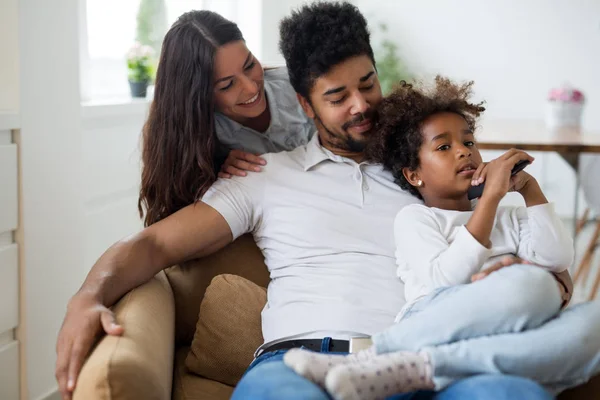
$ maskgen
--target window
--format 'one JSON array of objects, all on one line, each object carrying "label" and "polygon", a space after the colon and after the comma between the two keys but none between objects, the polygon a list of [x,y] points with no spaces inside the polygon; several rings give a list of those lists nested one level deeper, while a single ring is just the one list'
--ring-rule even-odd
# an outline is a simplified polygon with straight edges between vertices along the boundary
[{"label": "window", "polygon": [[[97,100],[103,101],[122,100],[130,97],[125,55],[136,39],[137,18],[141,1],[152,1],[165,11],[162,21],[167,20],[163,34],[182,13],[195,9],[207,9],[212,10],[237,23],[244,34],[246,40],[258,57],[260,57],[260,32],[255,28],[246,31],[245,27],[260,26],[260,21],[255,20],[260,17],[260,1],[256,0],[91,0],[83,0],[82,14],[81,73],[82,77],[81,81],[82,101]],[[161,36],[159,43],[163,41]]]}]

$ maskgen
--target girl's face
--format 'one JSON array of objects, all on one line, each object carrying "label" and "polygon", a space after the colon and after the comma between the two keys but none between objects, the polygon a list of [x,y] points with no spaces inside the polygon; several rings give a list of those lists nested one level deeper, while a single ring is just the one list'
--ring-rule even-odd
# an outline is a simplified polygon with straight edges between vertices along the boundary
[{"label": "girl's face", "polygon": [[264,88],[263,70],[261,65],[247,48],[244,41],[234,41],[218,48],[215,55],[214,76],[215,87],[214,93],[217,110],[228,117],[237,122],[242,123],[248,119],[260,116],[266,109],[267,105]]},{"label": "girl's face", "polygon": [[477,148],[473,132],[463,117],[455,113],[443,112],[431,116],[424,121],[421,127],[421,132],[423,136],[423,141],[419,153],[420,166],[414,171],[405,171],[405,175],[411,184],[418,187],[418,180],[422,182],[419,189],[424,199],[432,198],[443,199],[463,199],[471,185],[472,176],[482,160],[481,156]]}]

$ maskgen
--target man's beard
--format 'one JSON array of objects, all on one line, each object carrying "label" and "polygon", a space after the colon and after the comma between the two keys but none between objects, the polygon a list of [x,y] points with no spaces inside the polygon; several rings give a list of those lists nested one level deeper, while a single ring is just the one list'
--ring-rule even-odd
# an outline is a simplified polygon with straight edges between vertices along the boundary
[{"label": "man's beard", "polygon": [[361,124],[368,119],[373,123],[374,112],[369,110],[365,113],[362,113],[350,121],[348,121],[342,125],[341,129],[346,133],[344,134],[334,132],[327,127],[317,113],[315,111],[315,121],[317,121],[329,135],[330,143],[339,149],[351,152],[360,153],[364,151],[369,142],[368,138],[364,137],[361,139],[356,139],[346,132],[350,127]]}]

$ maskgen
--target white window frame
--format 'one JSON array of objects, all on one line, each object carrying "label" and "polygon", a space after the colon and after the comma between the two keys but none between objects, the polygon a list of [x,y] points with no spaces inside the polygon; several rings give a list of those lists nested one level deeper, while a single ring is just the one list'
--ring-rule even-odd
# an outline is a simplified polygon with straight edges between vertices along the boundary
[{"label": "white window frame", "polygon": [[[92,97],[91,89],[92,85],[89,72],[92,61],[89,52],[87,10],[87,0],[79,0],[79,52],[80,74],[80,85],[81,101],[82,105],[99,104],[120,104],[136,102],[145,102],[145,99],[139,100],[135,100],[128,97],[117,96],[116,98],[106,98],[96,99]],[[234,15],[228,16],[235,22],[237,22],[249,46],[260,61],[262,49],[262,12],[263,0],[226,0],[236,3],[233,7]],[[218,13],[218,5],[223,4],[223,0],[199,0],[202,9],[216,9]]]}]

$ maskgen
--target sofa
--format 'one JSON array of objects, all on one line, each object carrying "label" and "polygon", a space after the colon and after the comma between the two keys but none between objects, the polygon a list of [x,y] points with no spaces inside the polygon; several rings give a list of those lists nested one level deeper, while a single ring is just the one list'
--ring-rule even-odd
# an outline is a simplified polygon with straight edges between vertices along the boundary
[{"label": "sofa", "polygon": [[[152,400],[216,400],[229,399],[234,387],[191,373],[187,368],[185,362],[196,328],[200,306],[205,292],[214,277],[223,274],[234,274],[245,278],[265,288],[270,280],[261,253],[250,235],[244,235],[217,253],[161,272],[150,281],[126,294],[114,307],[117,319],[125,327],[125,334],[121,337],[106,336],[100,339],[90,354],[83,367],[73,396],[74,400],[104,399],[109,400],[141,399]],[[600,399],[600,376],[586,384],[563,393],[559,396],[559,400],[571,400]]]}]

